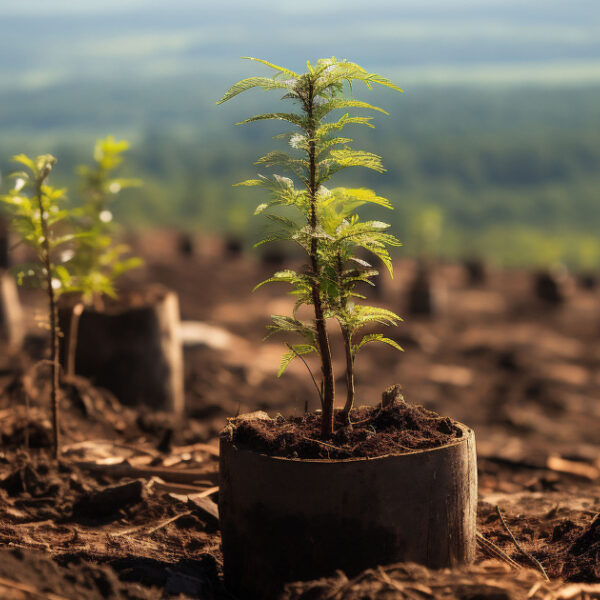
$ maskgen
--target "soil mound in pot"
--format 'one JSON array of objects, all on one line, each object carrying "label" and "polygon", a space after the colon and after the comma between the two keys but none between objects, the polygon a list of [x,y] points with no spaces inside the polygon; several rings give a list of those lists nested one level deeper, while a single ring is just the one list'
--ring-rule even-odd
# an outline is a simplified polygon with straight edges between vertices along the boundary
[{"label": "soil mound in pot", "polygon": [[362,407],[353,411],[351,417],[352,425],[345,425],[341,413],[336,414],[336,429],[332,438],[326,441],[320,440],[321,415],[309,413],[300,417],[286,417],[278,416],[274,419],[263,418],[234,420],[224,433],[239,447],[271,456],[307,459],[341,459],[375,457],[434,448],[448,444],[462,437],[462,432],[450,418],[441,416],[421,406],[398,402],[386,407]]}]

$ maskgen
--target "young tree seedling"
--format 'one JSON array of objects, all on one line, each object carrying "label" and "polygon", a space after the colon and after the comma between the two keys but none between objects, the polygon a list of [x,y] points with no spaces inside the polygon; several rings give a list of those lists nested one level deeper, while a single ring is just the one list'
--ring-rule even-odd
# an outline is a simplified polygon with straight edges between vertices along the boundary
[{"label": "young tree seedling", "polygon": [[43,289],[48,296],[48,318],[51,340],[51,401],[53,436],[53,456],[58,459],[60,442],[59,435],[59,334],[57,303],[59,295],[72,289],[72,277],[65,265],[61,264],[58,250],[75,240],[78,234],[61,232],[70,214],[63,206],[65,191],[51,187],[48,183],[48,178],[56,162],[52,155],[42,155],[33,159],[23,154],[13,157],[14,161],[21,164],[26,169],[11,175],[16,178],[14,188],[7,194],[0,196],[0,200],[8,207],[12,215],[13,228],[17,231],[23,241],[35,251],[38,262],[21,265],[15,269],[19,285],[29,282]]},{"label": "young tree seedling", "polygon": [[126,140],[116,141],[113,135],[97,141],[94,148],[94,165],[80,165],[77,170],[82,179],[83,205],[74,212],[78,220],[81,231],[85,234],[77,240],[70,266],[83,302],[88,305],[93,304],[101,308],[103,295],[116,298],[115,280],[123,273],[142,264],[142,259],[135,257],[125,257],[131,249],[125,244],[114,243],[115,227],[111,205],[121,191],[125,189],[141,186],[140,180],[115,177],[113,172],[122,164],[124,152],[130,147]]},{"label": "young tree seedling", "polygon": [[[350,167],[361,166],[380,172],[384,171],[380,156],[369,152],[352,150],[349,146],[351,139],[339,136],[339,132],[348,125],[372,126],[370,117],[351,115],[348,111],[335,120],[326,120],[333,111],[351,109],[385,112],[385,110],[343,94],[347,87],[352,95],[352,82],[362,82],[370,89],[376,84],[402,91],[386,78],[368,72],[357,64],[333,58],[318,60],[314,66],[307,61],[307,71],[300,74],[260,59],[249,58],[265,65],[274,71],[273,77],[251,77],[234,84],[220,100],[220,104],[252,88],[278,91],[298,106],[299,111],[260,114],[245,120],[241,124],[265,120],[285,121],[294,126],[294,131],[276,136],[289,142],[292,153],[279,151],[267,153],[255,164],[280,167],[294,179],[280,175],[262,176],[236,185],[263,187],[270,196],[256,208],[255,214],[263,213],[278,228],[258,244],[279,240],[290,240],[301,246],[308,256],[309,264],[303,271],[283,270],[261,283],[282,282],[292,285],[296,301],[292,316],[272,315],[270,334],[281,332],[301,336],[303,343],[290,344],[282,359],[279,376],[294,358],[314,353],[320,355],[322,379],[319,392],[322,408],[322,437],[330,437],[334,430],[335,389],[331,350],[327,325],[329,318],[337,320],[345,341],[347,396],[343,412],[347,421],[354,403],[354,359],[359,350],[370,342],[382,342],[402,350],[395,341],[377,333],[369,333],[356,342],[354,337],[361,328],[375,324],[396,325],[400,318],[389,310],[357,304],[363,297],[354,290],[358,282],[374,283],[369,279],[378,272],[368,263],[355,255],[360,246],[379,257],[392,275],[392,264],[387,247],[401,245],[387,230],[389,225],[379,221],[361,221],[355,210],[365,204],[375,204],[391,210],[390,202],[367,189],[329,188],[324,186],[337,172]],[[297,310],[305,304],[313,307],[314,321],[305,322],[297,318]]]},{"label": "young tree seedling", "polygon": [[130,147],[126,140],[118,141],[112,136],[96,141],[93,154],[94,162],[91,166],[81,164],[77,170],[82,180],[81,188],[84,200],[83,205],[73,211],[82,234],[78,239],[72,251],[70,267],[74,280],[73,290],[81,294],[81,300],[73,308],[70,327],[66,369],[67,374],[74,375],[79,320],[85,306],[92,305],[100,311],[103,307],[103,297],[117,298],[116,283],[117,278],[127,271],[140,266],[143,261],[136,257],[126,257],[130,250],[128,245],[114,242],[115,226],[110,206],[121,190],[141,185],[140,180],[115,177],[113,173],[123,162],[123,153]]}]

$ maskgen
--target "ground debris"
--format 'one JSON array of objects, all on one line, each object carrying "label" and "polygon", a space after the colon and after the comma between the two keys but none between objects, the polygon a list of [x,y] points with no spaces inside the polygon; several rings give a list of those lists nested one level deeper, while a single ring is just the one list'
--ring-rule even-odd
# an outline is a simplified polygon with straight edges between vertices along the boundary
[{"label": "ground debris", "polygon": [[496,561],[487,561],[478,565],[463,569],[430,570],[423,566],[410,563],[402,563],[367,570],[350,580],[341,571],[332,577],[306,582],[297,582],[287,585],[280,600],[526,600],[587,600],[600,598],[600,586],[565,586],[559,582],[545,583],[538,573],[530,569],[511,570],[508,566]]},{"label": "ground debris", "polygon": [[103,518],[143,501],[145,489],[145,482],[138,479],[126,483],[106,487],[100,490],[85,493],[80,496],[73,506],[73,518],[83,517],[88,518]]},{"label": "ground debris", "polygon": [[562,575],[569,581],[580,581],[589,582],[600,581],[600,513],[595,516],[590,524],[568,549],[567,556]]},{"label": "ground debris", "polygon": [[114,570],[107,566],[95,565],[80,559],[67,559],[62,566],[58,564],[46,555],[38,552],[30,551],[0,549],[0,598],[17,599],[41,598],[49,600],[83,599],[88,600],[99,600],[109,598],[116,600],[158,600],[161,596],[159,590],[143,587],[136,583],[121,582]]}]

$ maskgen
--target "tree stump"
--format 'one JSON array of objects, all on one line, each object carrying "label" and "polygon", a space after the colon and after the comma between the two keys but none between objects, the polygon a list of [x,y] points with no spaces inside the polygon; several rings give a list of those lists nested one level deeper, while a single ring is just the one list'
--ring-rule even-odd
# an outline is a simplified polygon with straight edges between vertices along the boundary
[{"label": "tree stump", "polygon": [[564,304],[567,298],[567,292],[565,282],[565,278],[558,275],[553,272],[547,270],[543,270],[537,272],[534,276],[534,290],[537,298],[547,305],[556,307]]},{"label": "tree stump", "polygon": [[236,236],[230,235],[224,241],[224,253],[226,258],[231,259],[236,259],[240,257],[243,253],[243,244],[242,239]]},{"label": "tree stump", "polygon": [[178,236],[177,243],[178,254],[186,259],[190,258],[194,255],[195,249],[194,239],[189,233],[185,232],[181,232]]},{"label": "tree stump", "polygon": [[464,261],[463,264],[465,271],[467,283],[468,285],[476,287],[483,286],[487,280],[487,271],[485,263],[480,259],[471,258]]},{"label": "tree stump", "polygon": [[407,305],[407,312],[411,315],[427,317],[432,317],[440,313],[443,307],[443,292],[433,279],[430,269],[423,264],[419,264],[416,275],[408,290]]}]

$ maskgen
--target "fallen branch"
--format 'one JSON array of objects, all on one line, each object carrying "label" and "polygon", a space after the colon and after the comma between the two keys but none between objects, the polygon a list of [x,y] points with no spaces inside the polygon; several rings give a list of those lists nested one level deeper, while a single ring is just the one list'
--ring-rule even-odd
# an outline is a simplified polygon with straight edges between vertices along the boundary
[{"label": "fallen branch", "polygon": [[153,533],[175,521],[182,517],[190,515],[192,511],[186,511],[159,523],[159,524],[154,527],[150,529],[145,529],[145,526],[138,527],[127,529],[126,530],[111,534],[114,537],[120,537],[126,535],[138,533],[142,533],[147,535],[151,535]]},{"label": "fallen branch", "polygon": [[202,492],[194,493],[187,493],[183,494],[171,493],[170,496],[180,501],[193,500],[204,498],[212,495],[219,491],[219,487],[217,486],[203,490]]},{"label": "fallen branch", "polygon": [[91,461],[76,461],[75,464],[82,469],[104,474],[117,478],[144,478],[159,477],[165,481],[169,481],[177,483],[186,483],[190,484],[208,480],[212,483],[216,483],[218,473],[205,470],[197,469],[190,469],[180,470],[161,467],[134,467],[125,461],[115,464],[101,464]]},{"label": "fallen branch", "polygon": [[532,555],[522,548],[522,547],[518,542],[509,528],[502,514],[498,505],[497,504],[496,509],[497,513],[504,528],[507,532],[510,538],[517,549],[520,552],[526,557],[527,557],[532,564],[541,572],[544,578],[547,582],[551,582],[542,564]]},{"label": "fallen branch", "polygon": [[168,483],[157,477],[153,477],[149,483],[150,489],[153,491],[169,493],[188,496],[197,494],[210,495],[219,490],[218,486],[212,486],[210,482],[206,482],[208,485],[194,485],[186,484]]}]

